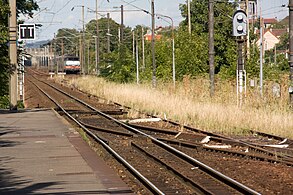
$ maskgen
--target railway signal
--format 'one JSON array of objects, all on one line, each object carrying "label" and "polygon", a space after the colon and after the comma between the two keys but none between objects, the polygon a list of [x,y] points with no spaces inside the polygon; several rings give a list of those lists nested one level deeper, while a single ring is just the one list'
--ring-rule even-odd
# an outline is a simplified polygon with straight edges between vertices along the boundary
[{"label": "railway signal", "polygon": [[246,36],[247,34],[247,17],[246,13],[242,10],[238,10],[234,13],[233,18],[233,36],[239,37],[240,36]]},{"label": "railway signal", "polygon": [[237,98],[237,102],[241,107],[242,103],[243,95],[242,96],[244,89],[246,92],[246,72],[244,67],[243,54],[243,46],[244,40],[244,36],[246,40],[247,30],[247,16],[244,10],[238,10],[234,13],[233,18],[233,31],[232,35],[236,37],[237,37],[238,49],[238,54],[237,73]]}]

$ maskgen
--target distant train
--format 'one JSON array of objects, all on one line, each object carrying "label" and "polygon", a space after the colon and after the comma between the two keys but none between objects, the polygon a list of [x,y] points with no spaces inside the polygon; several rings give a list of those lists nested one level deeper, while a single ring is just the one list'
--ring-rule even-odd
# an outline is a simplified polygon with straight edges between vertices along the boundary
[{"label": "distant train", "polygon": [[81,69],[79,58],[80,57],[74,56],[63,56],[65,57],[60,56],[56,58],[57,65],[58,67],[58,71],[63,71],[67,73],[79,73]]}]

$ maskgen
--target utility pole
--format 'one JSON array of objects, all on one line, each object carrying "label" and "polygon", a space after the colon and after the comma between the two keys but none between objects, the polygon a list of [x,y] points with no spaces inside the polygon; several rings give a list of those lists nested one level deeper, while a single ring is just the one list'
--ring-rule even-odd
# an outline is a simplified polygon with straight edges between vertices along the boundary
[{"label": "utility pole", "polygon": [[[97,36],[93,36],[95,40],[95,61],[96,65],[98,64],[98,60],[97,51],[98,47],[97,49]],[[98,66],[96,66],[96,67],[97,67]]]},{"label": "utility pole", "polygon": [[250,53],[250,32],[249,17],[249,0],[246,0],[246,5],[245,9],[246,7],[247,22],[247,44],[246,49],[247,47],[246,51],[247,49],[247,57],[249,57]]},{"label": "utility pole", "polygon": [[173,84],[175,90],[176,85],[176,81],[175,66],[175,39],[174,32],[174,28],[173,19],[172,22],[172,70],[173,76],[172,74],[173,80]]},{"label": "utility pole", "polygon": [[135,33],[133,29],[132,34],[132,40],[133,38],[132,42],[133,40],[132,46],[133,44],[133,49],[132,47],[133,51],[132,50],[133,54],[133,59],[135,59]]},{"label": "utility pole", "polygon": [[209,0],[209,37],[209,68],[210,86],[210,96],[213,97],[214,95],[215,88],[214,83],[214,76],[215,72],[214,57],[215,53],[214,48],[214,0]]},{"label": "utility pole", "polygon": [[10,109],[11,110],[17,110],[17,99],[18,95],[17,86],[17,47],[16,43],[17,39],[17,27],[16,8],[16,0],[9,0],[10,9],[9,24],[9,48],[10,64],[12,65],[13,71],[11,75],[10,74],[9,87]]},{"label": "utility pole", "polygon": [[142,68],[144,71],[145,67],[145,60],[144,45],[144,29],[142,26],[141,30],[141,34],[142,44]]},{"label": "utility pole", "polygon": [[123,29],[124,21],[123,16],[124,18],[124,14],[123,11],[124,13],[123,5],[121,5],[121,19],[120,34],[120,43],[123,44],[124,34]]},{"label": "utility pole", "polygon": [[191,19],[190,6],[190,0],[187,1],[188,16],[188,31],[190,35],[191,33]]},{"label": "utility pole", "polygon": [[263,56],[264,52],[263,33],[263,20],[261,12],[261,6],[260,8],[260,94],[262,98],[263,94]]},{"label": "utility pole", "polygon": [[136,72],[137,84],[139,84],[139,62],[138,47],[138,39],[136,35]]},{"label": "utility pole", "polygon": [[96,37],[97,35],[96,42],[96,73],[98,77],[100,75],[99,64],[99,41],[100,43],[99,38],[99,29],[98,14],[98,0],[96,0],[96,12],[95,10],[96,14]]},{"label": "utility pole", "polygon": [[[61,53],[62,57],[62,66],[59,68],[61,68],[63,73],[64,69],[64,41],[62,37],[61,42],[61,49],[62,55]],[[57,73],[58,75],[58,72]]]},{"label": "utility pole", "polygon": [[[79,40],[79,55],[81,64],[81,68],[82,74],[84,72],[83,61],[82,59],[83,55],[83,50],[82,41],[82,37],[80,37]],[[57,68],[57,72],[58,74],[58,70]]]},{"label": "utility pole", "polygon": [[119,39],[120,41],[119,44],[120,42],[119,47],[119,59],[121,66],[122,64],[122,60],[124,56],[124,51],[123,38],[124,40],[123,36],[124,38],[123,26],[124,21],[123,16],[124,18],[123,14],[124,16],[123,9],[123,5],[121,5],[121,22],[119,30],[120,34],[119,32]]},{"label": "utility pole", "polygon": [[289,75],[290,82],[289,91],[290,101],[291,107],[293,104],[293,0],[289,0],[289,58],[290,76]]},{"label": "utility pole", "polygon": [[155,53],[155,19],[154,4],[154,0],[152,0],[151,3],[151,8],[152,24],[152,40],[151,44],[152,48],[152,59],[153,67],[152,84],[153,88],[156,88],[156,70]]},{"label": "utility pole", "polygon": [[90,40],[88,40],[87,43],[87,74],[89,74],[89,70],[90,58]]},{"label": "utility pole", "polygon": [[[110,34],[110,13],[107,13],[107,31],[108,35]],[[110,36],[108,36],[107,37],[107,53],[110,53]]]},{"label": "utility pole", "polygon": [[84,17],[84,5],[82,5],[82,32],[83,30],[82,37],[83,35],[82,44],[82,74],[85,75],[85,32]]}]

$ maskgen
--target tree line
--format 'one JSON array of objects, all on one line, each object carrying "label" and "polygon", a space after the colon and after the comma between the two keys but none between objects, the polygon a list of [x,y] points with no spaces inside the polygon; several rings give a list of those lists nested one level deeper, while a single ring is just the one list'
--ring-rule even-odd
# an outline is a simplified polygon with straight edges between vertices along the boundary
[{"label": "tree line", "polygon": [[[147,33],[149,27],[138,25],[134,28],[123,26],[124,37],[123,40],[119,39],[119,33],[120,25],[110,18],[102,18],[98,20],[99,26],[99,30],[100,76],[116,82],[133,82],[136,78],[136,64],[133,43],[138,44],[139,68],[139,76],[141,82],[149,82],[152,78],[152,66],[151,41],[143,41],[143,35]],[[193,0],[191,3],[191,23],[192,31],[190,35],[188,31],[187,5],[182,3],[179,7],[183,19],[179,25],[174,30],[175,48],[176,80],[180,81],[187,75],[193,78],[201,76],[206,77],[209,71],[208,50],[208,0]],[[217,79],[228,79],[235,78],[237,59],[237,43],[235,37],[232,36],[232,17],[237,7],[237,2],[231,2],[225,0],[220,2],[215,2],[214,8],[215,24],[215,32],[214,36],[215,40],[215,71]],[[157,34],[162,35],[160,40],[156,40],[155,48],[156,70],[157,79],[166,82],[172,81],[172,28],[169,26],[157,30]],[[8,54],[8,17],[9,9],[8,4],[1,0],[0,5],[0,13],[1,17],[0,24],[0,50],[3,55],[0,56],[1,65],[0,70],[0,98],[8,94],[9,63]],[[55,37],[49,44],[55,48],[56,55],[60,55],[64,54],[71,55],[79,55],[81,50],[81,37],[83,32],[75,29],[71,29],[64,28],[58,30]],[[92,20],[85,25],[85,43],[83,44],[85,53],[86,72],[95,73],[95,48],[96,20]],[[267,51],[265,55],[264,74],[265,78],[272,78],[276,79],[288,71],[288,61],[283,54],[277,55],[276,64],[272,64],[273,51]],[[245,67],[249,78],[258,77],[259,73],[259,49],[256,44],[258,36],[253,33],[254,26],[250,28],[251,33],[249,57],[245,55]],[[17,2],[18,13],[30,14],[39,7],[33,0],[22,0]],[[276,48],[283,49],[288,47],[288,35],[284,35]],[[256,23],[256,27],[260,24]]]},{"label": "tree line", "polygon": [[[124,40],[119,40],[119,31],[120,25],[111,19],[101,18],[99,21],[99,46],[101,75],[113,81],[124,82],[131,82],[135,80],[136,76],[136,65],[133,44],[133,38],[132,33],[134,33],[134,42],[138,44],[140,81],[150,81],[152,77],[152,66],[151,45],[150,41],[144,41],[144,60],[142,57],[142,33],[145,34],[150,28],[138,25],[132,29],[124,26]],[[175,30],[175,48],[176,80],[180,80],[187,75],[194,77],[208,75],[209,68],[208,55],[208,0],[193,0],[191,3],[191,17],[192,33],[189,34],[187,26],[187,5],[182,3],[179,7],[183,20]],[[235,37],[232,36],[232,17],[238,5],[237,2],[231,2],[227,1],[216,2],[214,6],[215,26],[215,72],[218,78],[234,78],[237,66],[237,45]],[[155,49],[156,67],[156,75],[159,80],[166,81],[172,80],[172,32],[171,25],[160,29],[157,33],[162,35],[161,39],[156,41]],[[78,54],[80,49],[78,45],[81,32],[74,29],[59,29],[55,40],[56,50],[60,56],[61,46],[60,38],[63,38],[64,47],[66,52]],[[251,27],[251,33],[249,57],[246,56],[246,70],[249,77],[258,77],[259,73],[259,50],[256,44],[258,36],[253,34],[253,29],[259,25],[257,22],[254,27]],[[89,66],[89,72],[94,72],[95,66],[95,44],[93,36],[96,35],[96,21],[93,20],[86,24],[85,32],[86,36],[85,44],[86,46],[86,51],[85,55]],[[269,77],[279,75],[288,70],[287,60],[284,55],[278,55],[277,60],[277,64],[273,66],[269,66],[272,62],[272,51],[267,51],[264,69],[265,75],[268,79]],[[278,48],[287,47],[286,37],[285,36],[277,46]],[[277,74],[270,74],[272,72]]]}]

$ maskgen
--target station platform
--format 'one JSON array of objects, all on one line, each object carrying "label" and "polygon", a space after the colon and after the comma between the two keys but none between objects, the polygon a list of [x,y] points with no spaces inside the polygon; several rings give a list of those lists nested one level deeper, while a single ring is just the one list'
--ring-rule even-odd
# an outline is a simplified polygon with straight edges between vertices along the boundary
[{"label": "station platform", "polygon": [[121,179],[118,175],[105,164],[80,136],[78,132],[71,127],[67,122],[51,109],[43,110],[28,110],[13,112],[2,110],[0,112],[0,194],[11,194],[15,195],[22,194],[60,194],[64,195],[71,194],[134,194],[131,190]]}]

